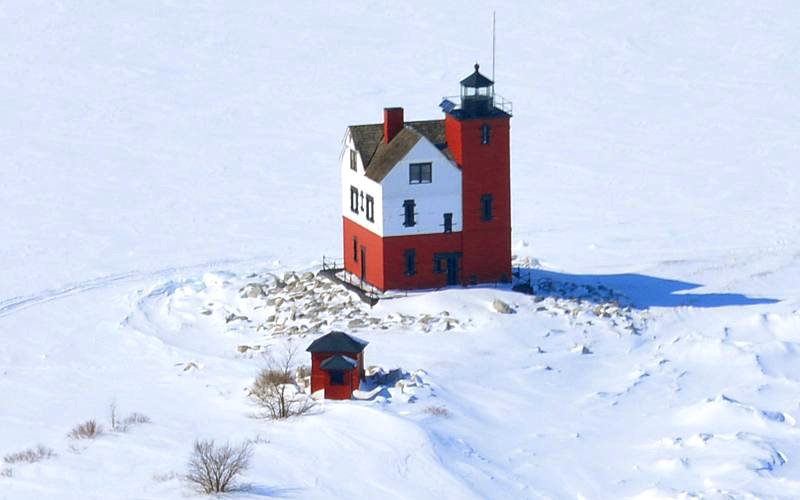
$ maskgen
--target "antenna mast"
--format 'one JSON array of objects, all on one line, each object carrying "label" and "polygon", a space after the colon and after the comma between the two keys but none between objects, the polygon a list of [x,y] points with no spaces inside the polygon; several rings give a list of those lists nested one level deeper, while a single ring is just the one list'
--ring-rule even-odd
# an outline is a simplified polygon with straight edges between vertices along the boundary
[{"label": "antenna mast", "polygon": [[495,79],[495,44],[496,34],[495,36],[496,31],[495,26],[496,28],[496,13],[497,12],[493,11],[492,35],[492,81],[496,80]]}]

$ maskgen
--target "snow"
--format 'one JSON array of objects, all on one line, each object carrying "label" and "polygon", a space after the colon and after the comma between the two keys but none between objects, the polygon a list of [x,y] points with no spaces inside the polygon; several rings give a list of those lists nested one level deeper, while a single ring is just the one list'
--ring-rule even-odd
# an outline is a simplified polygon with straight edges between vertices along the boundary
[{"label": "snow", "polygon": [[[364,401],[321,401],[309,415],[278,423],[256,419],[245,390],[270,353],[292,341],[302,351],[315,337],[304,318],[294,318],[292,335],[262,326],[273,312],[265,297],[242,297],[241,287],[289,272],[316,271],[323,257],[341,254],[338,155],[346,125],[380,121],[384,106],[403,106],[408,120],[437,118],[439,97],[453,93],[476,59],[489,68],[491,6],[473,1],[434,6],[414,1],[379,10],[362,1],[325,8],[312,4],[138,2],[123,4],[10,1],[0,6],[0,146],[3,180],[0,184],[0,457],[43,444],[58,454],[35,464],[11,464],[11,477],[0,474],[0,498],[185,498],[197,495],[180,480],[194,439],[253,443],[255,455],[236,498],[720,498],[800,498],[800,398],[800,248],[798,158],[800,6],[794,2],[618,2],[581,6],[557,2],[498,6],[497,91],[515,102],[512,135],[513,241],[518,264],[530,269],[535,296],[487,286],[417,293],[381,301],[373,310],[344,294],[332,299],[354,317],[325,312],[323,318],[369,342],[365,364],[404,370],[419,377]],[[109,431],[109,406],[115,400],[122,415],[139,412],[153,420],[124,432]],[[91,417],[107,428],[96,440],[71,440],[66,433]],[[491,306],[498,299],[517,312],[499,315]]]}]

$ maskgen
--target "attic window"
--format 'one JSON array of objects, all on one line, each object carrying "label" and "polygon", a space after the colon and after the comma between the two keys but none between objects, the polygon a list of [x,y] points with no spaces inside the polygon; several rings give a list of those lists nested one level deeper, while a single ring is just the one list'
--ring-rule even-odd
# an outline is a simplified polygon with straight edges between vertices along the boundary
[{"label": "attic window", "polygon": [[356,151],[351,149],[349,152],[350,158],[350,169],[354,171],[358,170],[357,169],[357,162]]},{"label": "attic window", "polygon": [[429,161],[428,163],[411,163],[409,169],[409,183],[411,184],[432,183],[432,165]]}]

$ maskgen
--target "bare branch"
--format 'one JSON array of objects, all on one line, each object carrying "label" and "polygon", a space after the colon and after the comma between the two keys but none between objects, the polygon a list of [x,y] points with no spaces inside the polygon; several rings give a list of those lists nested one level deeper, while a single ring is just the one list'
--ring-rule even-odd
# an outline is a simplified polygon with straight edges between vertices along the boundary
[{"label": "bare branch", "polygon": [[235,487],[235,479],[249,467],[249,462],[252,456],[252,447],[248,441],[234,448],[228,443],[216,447],[214,440],[206,441],[195,441],[193,451],[188,464],[188,472],[185,477],[187,481],[205,493],[222,493],[230,491]]}]

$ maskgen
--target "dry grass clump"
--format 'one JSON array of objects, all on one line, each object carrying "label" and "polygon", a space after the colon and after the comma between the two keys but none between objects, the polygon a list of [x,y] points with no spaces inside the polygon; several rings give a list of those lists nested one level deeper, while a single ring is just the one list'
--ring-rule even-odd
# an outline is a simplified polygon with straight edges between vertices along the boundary
[{"label": "dry grass clump", "polygon": [[5,463],[10,465],[22,462],[29,463],[34,463],[46,459],[52,458],[58,455],[52,449],[40,444],[33,448],[29,449],[4,456],[3,460]]},{"label": "dry grass clump", "polygon": [[240,475],[249,467],[249,462],[252,456],[252,446],[246,442],[238,446],[232,446],[228,443],[217,446],[213,440],[207,441],[194,441],[194,448],[188,464],[188,472],[185,477],[188,482],[206,494],[217,493],[224,493],[232,490],[236,487],[235,480]]},{"label": "dry grass clump", "polygon": [[264,410],[261,416],[273,419],[284,419],[292,416],[301,415],[309,411],[313,405],[313,400],[301,392],[292,373],[293,360],[296,355],[296,348],[290,346],[280,359],[270,358],[267,367],[260,371],[249,391],[249,397],[260,407]]},{"label": "dry grass clump", "polygon": [[429,406],[423,411],[427,414],[433,416],[447,418],[451,416],[450,411],[446,408],[442,406]]},{"label": "dry grass clump", "polygon": [[137,412],[133,412],[123,420],[122,424],[125,429],[133,425],[144,424],[151,423],[151,419],[147,416],[143,414]]},{"label": "dry grass clump", "polygon": [[69,438],[76,439],[94,439],[103,432],[102,426],[98,424],[94,419],[92,419],[77,425],[72,429],[68,435]]},{"label": "dry grass clump", "polygon": [[149,417],[143,414],[136,412],[132,413],[128,416],[121,420],[117,417],[117,405],[114,400],[110,405],[110,413],[111,429],[116,432],[127,432],[131,426],[141,424],[151,423],[151,421]]}]

